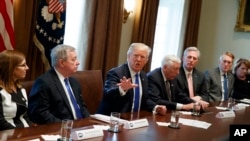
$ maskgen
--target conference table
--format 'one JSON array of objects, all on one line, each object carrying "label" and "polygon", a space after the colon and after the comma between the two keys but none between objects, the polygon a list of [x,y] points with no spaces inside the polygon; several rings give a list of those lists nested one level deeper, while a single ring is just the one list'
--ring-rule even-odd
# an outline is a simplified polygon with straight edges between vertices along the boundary
[{"label": "conference table", "polygon": [[[239,124],[250,125],[250,107],[245,107],[247,108],[241,110],[235,111],[235,117],[223,118],[217,118],[216,114],[225,110],[220,110],[215,106],[226,106],[226,102],[223,103],[211,103],[210,105],[201,116],[197,117],[187,114],[182,114],[181,118],[185,119],[189,119],[207,122],[212,124],[207,129],[190,126],[185,125],[181,124],[179,129],[175,129],[164,126],[159,126],[156,122],[161,122],[166,123],[170,122],[171,113],[169,110],[165,116],[160,115],[156,115],[150,112],[145,111],[141,111],[137,113],[122,113],[121,116],[122,119],[130,120],[147,119],[148,123],[148,126],[134,129],[123,129],[118,133],[113,133],[103,129],[103,136],[99,137],[91,138],[84,140],[91,141],[109,141],[113,140],[126,141],[218,141],[229,136],[230,129],[230,125]],[[24,141],[36,139],[43,140],[41,135],[59,135],[60,131],[61,123],[49,123],[51,124],[39,125],[35,126],[26,128],[18,128],[4,131],[0,131],[0,141],[5,140],[12,141],[16,140],[20,141]],[[93,128],[93,125],[108,125],[108,123],[103,122],[90,117],[84,119],[74,120],[72,132],[77,130],[81,130]]]}]

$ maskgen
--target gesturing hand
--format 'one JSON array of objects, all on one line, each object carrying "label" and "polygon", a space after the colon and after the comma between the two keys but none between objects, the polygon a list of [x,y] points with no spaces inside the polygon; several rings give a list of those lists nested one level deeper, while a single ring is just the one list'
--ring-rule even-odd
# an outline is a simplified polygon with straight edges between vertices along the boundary
[{"label": "gesturing hand", "polygon": [[137,84],[133,84],[131,81],[131,78],[129,78],[127,79],[124,75],[122,79],[120,79],[120,83],[116,84],[119,86],[125,91],[129,90],[130,89],[139,86]]}]

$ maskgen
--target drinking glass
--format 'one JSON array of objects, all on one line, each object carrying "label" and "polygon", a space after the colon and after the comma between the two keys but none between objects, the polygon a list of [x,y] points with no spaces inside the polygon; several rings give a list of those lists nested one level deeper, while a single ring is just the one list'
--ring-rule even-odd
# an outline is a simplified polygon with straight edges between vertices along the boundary
[{"label": "drinking glass", "polygon": [[64,119],[63,121],[62,119],[61,132],[61,141],[71,141],[72,140],[71,137],[71,130],[73,126],[73,120]]},{"label": "drinking glass", "polygon": [[170,120],[170,124],[169,127],[174,128],[180,128],[179,125],[179,118],[181,113],[180,112],[180,111],[173,110],[175,111],[172,111]]},{"label": "drinking glass", "polygon": [[110,119],[110,126],[109,131],[117,133],[118,132],[120,132],[120,127],[119,129],[120,125],[120,113],[116,112],[111,112]]}]

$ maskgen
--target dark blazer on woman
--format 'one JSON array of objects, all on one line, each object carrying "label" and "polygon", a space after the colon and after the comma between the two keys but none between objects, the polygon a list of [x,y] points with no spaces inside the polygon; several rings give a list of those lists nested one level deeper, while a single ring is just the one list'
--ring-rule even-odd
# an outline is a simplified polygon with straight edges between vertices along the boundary
[{"label": "dark blazer on woman", "polygon": [[[41,124],[56,122],[59,122],[64,119],[74,119],[74,117],[68,100],[62,84],[61,83],[54,69],[51,69],[37,79],[32,87],[29,97],[29,101],[28,112],[30,118],[33,122]],[[82,91],[79,83],[76,79],[69,77],[69,82],[70,84],[75,97],[84,118],[89,116],[89,113],[84,102],[82,98]]]},{"label": "dark blazer on woman", "polygon": [[234,85],[233,96],[236,99],[243,99],[245,98],[250,99],[250,75],[247,75],[247,76],[246,80],[242,80],[238,79],[236,75],[234,75],[235,79]]},{"label": "dark blazer on woman", "polygon": [[[112,68],[107,74],[107,75],[104,87],[104,93],[102,101],[99,107],[99,109],[97,113],[108,115],[112,112],[121,112],[119,113],[127,112],[131,112],[133,103],[134,91],[133,89],[129,89],[124,96],[121,96],[117,83],[120,83],[120,79],[122,79],[124,75],[127,78],[131,78],[131,76],[127,62],[115,68]],[[142,94],[140,110],[145,110],[152,111],[155,105],[156,105],[152,100],[148,98],[147,90],[148,84],[146,73],[142,71],[140,71],[140,77],[142,88]]]}]

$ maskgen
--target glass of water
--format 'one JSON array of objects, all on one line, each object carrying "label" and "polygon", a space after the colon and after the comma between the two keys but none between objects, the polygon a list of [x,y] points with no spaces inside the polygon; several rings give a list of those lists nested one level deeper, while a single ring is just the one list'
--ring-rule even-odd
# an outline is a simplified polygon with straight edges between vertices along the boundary
[{"label": "glass of water", "polygon": [[109,131],[112,132],[116,132],[114,133],[120,132],[120,113],[116,112],[111,112],[110,119],[110,126]]}]

